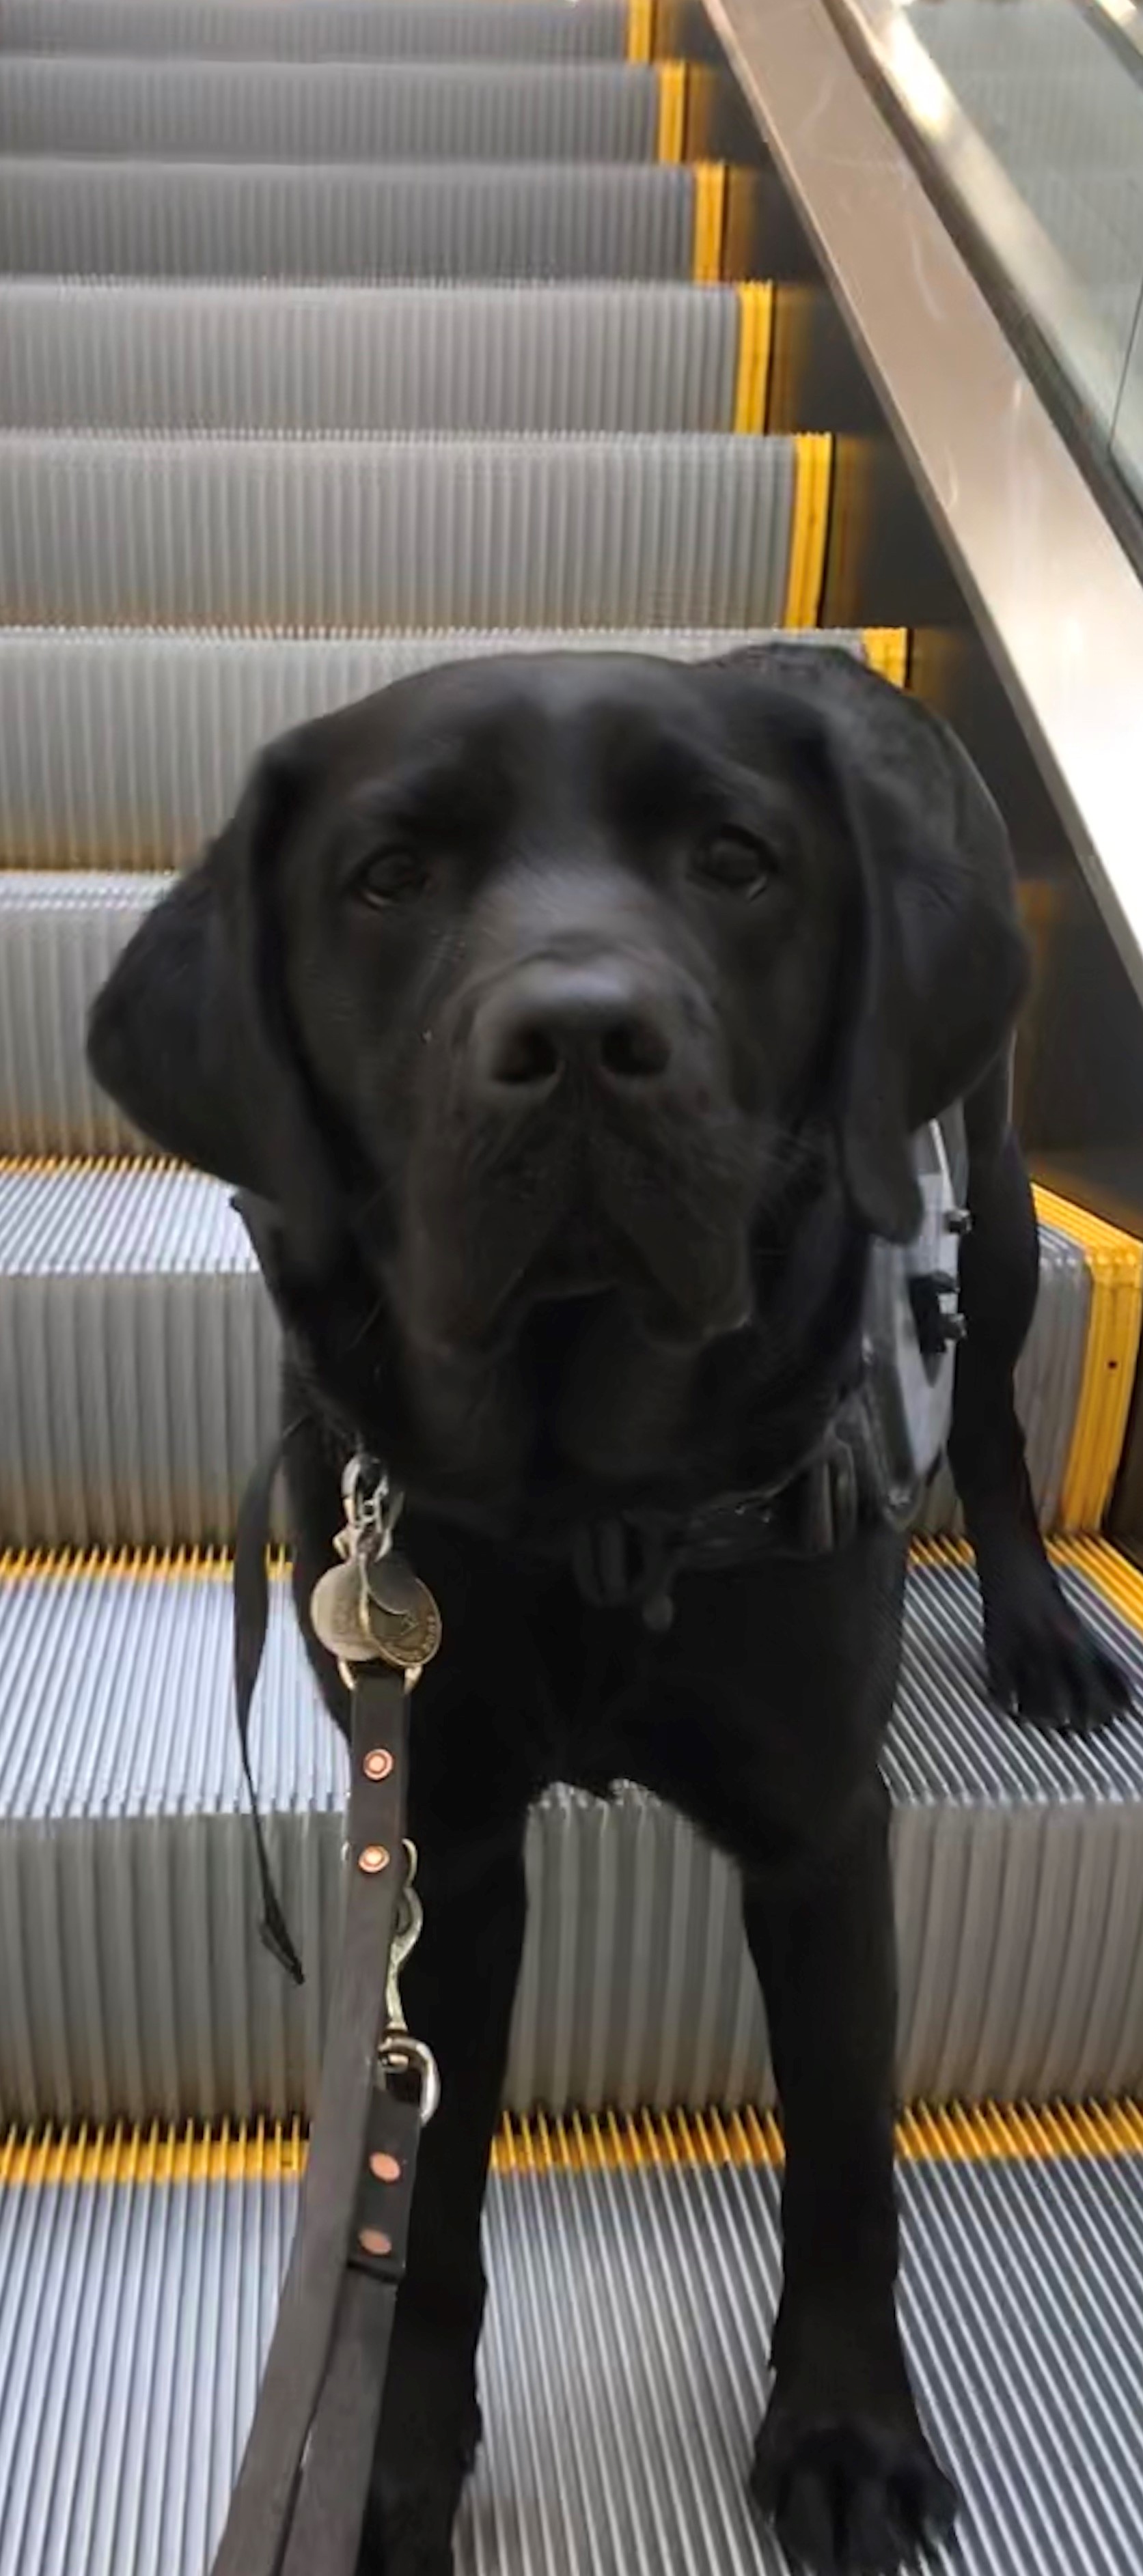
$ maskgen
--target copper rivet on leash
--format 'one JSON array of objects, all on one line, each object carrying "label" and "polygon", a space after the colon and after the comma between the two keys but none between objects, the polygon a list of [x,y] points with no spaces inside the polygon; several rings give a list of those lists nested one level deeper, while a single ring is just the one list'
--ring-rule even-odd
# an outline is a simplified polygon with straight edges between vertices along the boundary
[{"label": "copper rivet on leash", "polygon": [[364,2228],[359,2233],[358,2242],[362,2251],[374,2257],[384,2257],[392,2251],[391,2239],[381,2231],[371,2228]]},{"label": "copper rivet on leash", "polygon": [[369,2159],[369,2169],[374,2178],[385,2183],[395,2183],[400,2177],[401,2168],[399,2160],[391,2154],[380,2152],[371,2155]]},{"label": "copper rivet on leash", "polygon": [[374,1781],[379,1781],[388,1777],[393,1767],[393,1758],[390,1752],[381,1747],[368,1751],[364,1758],[363,1765],[365,1776]]},{"label": "copper rivet on leash", "polygon": [[389,1860],[389,1854],[383,1846],[370,1845],[363,1848],[359,1856],[358,1863],[359,1869],[368,1874],[375,1874],[385,1869]]}]

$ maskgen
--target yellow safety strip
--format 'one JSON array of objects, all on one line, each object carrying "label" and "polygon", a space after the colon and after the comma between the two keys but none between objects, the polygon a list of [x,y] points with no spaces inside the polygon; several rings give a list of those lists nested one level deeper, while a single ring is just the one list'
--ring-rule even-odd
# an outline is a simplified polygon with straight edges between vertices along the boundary
[{"label": "yellow safety strip", "polygon": [[628,0],[626,48],[626,60],[633,65],[647,65],[652,61],[654,50],[654,0]]},{"label": "yellow safety strip", "polygon": [[1143,1317],[1143,1242],[1091,1215],[1039,1185],[1034,1193],[1039,1220],[1066,1234],[1082,1247],[1091,1280],[1091,1305],[1080,1393],[1061,1495],[1060,1524],[1065,1532],[1097,1531],[1101,1527],[1120,1462],[1135,1379]]},{"label": "yellow safety strip", "polygon": [[[298,2181],[305,2169],[308,2140],[299,2120],[291,2123],[221,2123],[217,2128],[101,2125],[9,2131],[0,2146],[0,2190],[83,2184],[157,2185],[194,2183]],[[673,2167],[779,2166],[783,2156],[781,2132],[772,2112],[711,2110],[667,2113],[504,2116],[492,2147],[491,2168],[499,2175]],[[904,2161],[968,2162],[1143,2157],[1143,2103],[918,2106],[905,2110],[896,2124],[896,2151]]]},{"label": "yellow safety strip", "polygon": [[[12,1548],[0,1550],[0,1580],[68,1580],[90,1578],[170,1581],[208,1576],[229,1581],[233,1571],[233,1555],[228,1549],[190,1545],[176,1549],[125,1547],[113,1552],[94,1547],[88,1549]],[[277,1547],[270,1556],[270,1572],[282,1578],[290,1571],[286,1551]]]},{"label": "yellow safety strip", "polygon": [[1056,1551],[1061,1561],[1086,1577],[1128,1624],[1143,1631],[1143,1574],[1114,1547],[1099,1539],[1079,1539],[1067,1542]]},{"label": "yellow safety strip", "polygon": [[658,68],[659,102],[657,144],[657,158],[660,163],[679,164],[683,161],[685,146],[688,66],[681,61],[663,62]]},{"label": "yellow safety strip", "polygon": [[[178,1549],[125,1547],[114,1552],[99,1549],[8,1548],[0,1551],[0,1581],[123,1578],[168,1581],[204,1577],[229,1581],[233,1570],[233,1555],[227,1548],[189,1546]],[[1101,1538],[1049,1538],[1047,1544],[1053,1563],[1087,1577],[1119,1611],[1128,1623],[1143,1633],[1143,1575],[1113,1546]],[[925,1537],[912,1542],[911,1559],[916,1570],[949,1570],[971,1565],[973,1551],[965,1539],[951,1537]],[[289,1552],[278,1546],[269,1557],[269,1571],[275,1579],[284,1580],[290,1572]]]},{"label": "yellow safety strip", "polygon": [[0,1178],[16,1178],[72,1172],[78,1174],[105,1172],[120,1175],[162,1171],[177,1168],[187,1172],[188,1166],[174,1155],[145,1155],[136,1153],[105,1155],[82,1153],[73,1155],[29,1153],[9,1156],[0,1154]]},{"label": "yellow safety strip", "polygon": [[733,424],[735,433],[758,434],[765,430],[773,315],[773,290],[769,284],[741,283],[736,289],[739,311],[739,328]]},{"label": "yellow safety strip", "polygon": [[829,434],[801,434],[795,437],[795,490],[787,587],[783,624],[790,629],[817,626],[823,584],[831,483],[833,444]]},{"label": "yellow safety strip", "polygon": [[727,208],[728,169],[723,163],[700,162],[693,165],[694,229],[692,257],[692,281],[697,284],[713,284],[721,281]]},{"label": "yellow safety strip", "polygon": [[904,628],[863,628],[861,634],[866,660],[870,668],[898,687],[907,688],[909,676],[910,632]]}]

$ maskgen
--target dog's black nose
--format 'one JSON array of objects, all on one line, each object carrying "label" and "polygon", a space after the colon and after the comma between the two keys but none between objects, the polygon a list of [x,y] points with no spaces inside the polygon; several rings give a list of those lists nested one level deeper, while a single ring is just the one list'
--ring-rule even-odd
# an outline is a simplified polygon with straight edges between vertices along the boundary
[{"label": "dog's black nose", "polygon": [[474,1026],[475,1059],[481,1080],[492,1092],[537,1098],[552,1090],[567,1069],[576,1066],[615,1086],[647,1085],[659,1081],[667,1072],[672,1056],[672,1029],[666,999],[636,967],[606,959],[587,963],[537,963],[527,967],[487,998]]}]

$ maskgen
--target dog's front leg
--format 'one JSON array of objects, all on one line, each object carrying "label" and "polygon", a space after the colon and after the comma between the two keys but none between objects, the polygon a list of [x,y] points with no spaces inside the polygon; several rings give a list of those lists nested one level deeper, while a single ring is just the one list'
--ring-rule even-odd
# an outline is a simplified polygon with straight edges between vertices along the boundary
[{"label": "dog's front leg", "polygon": [[441,2107],[423,2134],[412,2210],[407,2272],[400,2294],[358,2576],[450,2576],[452,2528],[463,2482],[480,2438],[474,2365],[484,2302],[480,2225],[490,2146],[498,2114],[526,1912],[522,1816],[517,1836],[481,1858],[438,1868],[422,1831],[417,1878],[426,1911],[421,1939],[401,1981],[409,2028],[433,2048],[441,2075]]},{"label": "dog's front leg", "polygon": [[793,2556],[817,2571],[893,2568],[926,2530],[950,2524],[955,2499],[922,2434],[900,2340],[895,2301],[898,2235],[893,2169],[893,2117],[896,2004],[895,1942],[889,1865],[887,1792],[876,1775],[851,1809],[841,1840],[781,1872],[744,1881],[747,1938],[763,1987],[785,2136],[784,2288],[772,2346],[774,2386],[755,2456],[752,2488]]},{"label": "dog's front leg", "polygon": [[961,1254],[961,1295],[968,1334],[958,1354],[949,1455],[975,1553],[982,1595],[988,1680],[992,1695],[1014,1714],[1046,1725],[1079,1728],[1108,1721],[1123,1709],[1129,1696],[1124,1676],[1072,1610],[1049,1562],[1036,1521],[1015,1398],[1014,1371],[1035,1310],[1039,1266],[1036,1216],[1024,1161],[1008,1115],[1009,1080],[1007,1063],[997,1064],[964,1106],[969,1148],[969,1206],[973,1224]]}]

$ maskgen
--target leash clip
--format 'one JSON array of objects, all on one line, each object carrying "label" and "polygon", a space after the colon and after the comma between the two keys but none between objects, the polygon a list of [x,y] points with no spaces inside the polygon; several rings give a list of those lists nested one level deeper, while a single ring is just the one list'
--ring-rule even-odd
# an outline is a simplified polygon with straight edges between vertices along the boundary
[{"label": "leash clip", "polygon": [[406,1499],[402,1490],[393,1486],[387,1470],[366,1452],[356,1452],[349,1460],[342,1476],[342,1497],[346,1527],[335,1542],[340,1554],[357,1562],[379,1562],[390,1553]]},{"label": "leash clip", "polygon": [[423,1922],[423,1905],[414,1884],[417,1864],[416,1844],[406,1838],[404,1845],[406,1873],[401,1895],[397,1923],[390,1951],[386,1984],[386,2030],[377,2050],[378,2075],[385,2081],[390,2076],[415,2074],[419,2082],[419,2114],[422,2127],[427,2126],[439,2104],[441,2089],[439,2071],[431,2048],[408,2033],[400,1992],[400,1979],[404,1966],[420,1938]]}]

